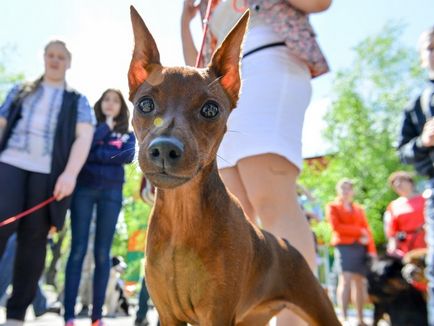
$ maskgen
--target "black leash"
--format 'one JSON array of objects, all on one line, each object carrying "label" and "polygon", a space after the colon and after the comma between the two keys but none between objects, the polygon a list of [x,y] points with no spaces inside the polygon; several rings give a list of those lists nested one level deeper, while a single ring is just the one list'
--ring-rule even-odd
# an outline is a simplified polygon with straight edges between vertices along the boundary
[{"label": "black leash", "polygon": [[253,49],[249,51],[244,54],[243,53],[242,59],[246,58],[248,56],[256,52],[263,50],[267,48],[279,46],[286,46],[285,42],[275,42],[277,43],[272,43],[261,46],[257,48]]}]

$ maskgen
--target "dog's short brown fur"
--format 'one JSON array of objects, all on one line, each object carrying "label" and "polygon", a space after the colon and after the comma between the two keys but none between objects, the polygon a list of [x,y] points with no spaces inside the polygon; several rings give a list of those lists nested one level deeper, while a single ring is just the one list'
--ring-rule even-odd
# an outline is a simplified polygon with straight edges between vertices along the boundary
[{"label": "dog's short brown fur", "polygon": [[237,102],[241,83],[239,68],[241,45],[248,21],[248,14],[244,15],[215,53],[209,66],[203,69],[188,67],[163,67],[160,63],[159,54],[154,40],[136,10],[131,7],[131,15],[135,39],[135,47],[129,73],[130,99],[134,105],[133,125],[139,144],[139,163],[143,172],[157,188],[156,199],[149,225],[146,254],[146,279],[150,294],[157,308],[162,326],[183,325],[241,325],[246,326],[265,325],[273,316],[286,307],[293,308],[312,325],[334,326],[339,324],[330,301],[299,252],[287,243],[256,227],[247,220],[237,200],[228,192],[219,176],[216,163],[216,153],[226,128],[227,118]]}]

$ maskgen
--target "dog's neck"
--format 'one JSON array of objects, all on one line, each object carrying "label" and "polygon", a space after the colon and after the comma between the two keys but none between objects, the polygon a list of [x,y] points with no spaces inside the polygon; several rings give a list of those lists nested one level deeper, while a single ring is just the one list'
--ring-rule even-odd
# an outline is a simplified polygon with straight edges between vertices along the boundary
[{"label": "dog's neck", "polygon": [[190,181],[180,186],[173,189],[157,189],[155,204],[152,218],[156,219],[150,224],[157,223],[160,229],[165,230],[171,233],[181,233],[185,232],[189,233],[203,223],[209,224],[222,223],[222,219],[228,215],[224,213],[229,209],[231,201],[228,193],[218,172],[216,161],[215,160],[206,166]]}]

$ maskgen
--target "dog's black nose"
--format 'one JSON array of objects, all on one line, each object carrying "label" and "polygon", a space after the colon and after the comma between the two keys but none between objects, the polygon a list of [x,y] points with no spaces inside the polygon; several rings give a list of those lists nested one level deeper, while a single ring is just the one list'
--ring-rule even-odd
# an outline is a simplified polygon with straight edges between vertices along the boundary
[{"label": "dog's black nose", "polygon": [[176,138],[172,137],[160,136],[151,141],[148,147],[148,153],[149,157],[152,162],[160,167],[164,167],[171,166],[177,163],[182,158],[184,150],[184,144]]}]

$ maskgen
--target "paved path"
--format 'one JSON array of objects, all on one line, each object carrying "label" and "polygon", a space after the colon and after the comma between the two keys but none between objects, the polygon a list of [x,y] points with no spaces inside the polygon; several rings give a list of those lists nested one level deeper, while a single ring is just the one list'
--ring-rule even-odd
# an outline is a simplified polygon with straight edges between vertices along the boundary
[{"label": "paved path", "polygon": [[[27,322],[24,324],[27,326],[63,326],[63,319],[58,315],[49,313],[39,318],[35,319],[29,308],[29,312],[27,316]],[[104,319],[107,326],[134,326],[134,317],[118,317],[116,318],[108,318]],[[348,322],[345,326],[356,326],[357,324],[354,311],[349,311],[350,318]],[[90,319],[77,319],[76,326],[90,326]],[[366,317],[365,322],[370,324],[372,320],[372,312],[366,310]],[[0,325],[4,322],[5,314],[4,308],[0,308]],[[156,321],[154,312],[150,312],[151,326],[156,326]],[[379,326],[387,326],[387,323],[383,323]]]}]

